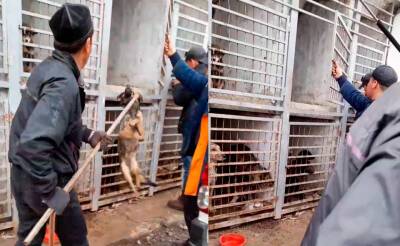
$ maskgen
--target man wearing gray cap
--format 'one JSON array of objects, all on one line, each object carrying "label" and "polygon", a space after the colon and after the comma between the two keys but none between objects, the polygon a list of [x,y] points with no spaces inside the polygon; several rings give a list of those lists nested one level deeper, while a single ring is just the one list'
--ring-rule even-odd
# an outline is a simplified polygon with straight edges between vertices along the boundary
[{"label": "man wearing gray cap", "polygon": [[[48,207],[53,208],[57,214],[56,225],[56,232],[62,244],[75,246],[88,245],[87,238],[87,230],[76,192],[67,193],[62,189],[78,169],[79,151],[83,141],[94,147],[101,142],[103,150],[111,139],[103,132],[93,131],[82,125],[81,115],[85,105],[85,94],[81,77],[81,71],[85,66],[90,56],[92,45],[93,26],[89,9],[85,5],[75,4],[65,4],[53,15],[49,22],[50,27],[54,36],[54,44],[55,50],[52,55],[46,59],[33,70],[25,88],[21,91],[22,97],[20,104],[13,119],[10,134],[9,161],[12,165],[11,172],[11,185],[18,212],[19,222],[17,246],[23,245],[23,241],[33,227],[41,217]],[[31,242],[33,246],[41,246],[45,233],[44,227]]]},{"label": "man wearing gray cap", "polygon": [[332,75],[337,81],[339,85],[341,93],[343,97],[356,111],[356,119],[360,117],[365,110],[369,107],[372,102],[382,96],[385,90],[392,85],[397,82],[398,78],[396,73],[392,67],[385,65],[378,66],[373,72],[365,75],[361,78],[362,83],[360,89],[364,89],[364,94],[358,90],[349,82],[347,78],[343,73],[341,67],[333,59],[332,70]]}]

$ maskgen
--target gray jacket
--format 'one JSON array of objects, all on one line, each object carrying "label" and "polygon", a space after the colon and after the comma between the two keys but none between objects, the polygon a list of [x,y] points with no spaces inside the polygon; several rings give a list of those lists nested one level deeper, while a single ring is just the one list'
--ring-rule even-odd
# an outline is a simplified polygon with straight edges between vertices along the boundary
[{"label": "gray jacket", "polygon": [[341,149],[338,162],[329,180],[325,191],[311,221],[301,245],[306,246],[328,246],[335,245],[339,246],[394,245],[400,245],[400,99],[400,84],[395,84],[386,91],[383,96],[374,102],[352,126]]},{"label": "gray jacket", "polygon": [[[53,55],[45,60],[34,69],[27,83],[27,88],[22,90],[22,98],[11,125],[9,144],[9,161],[15,166],[22,169],[31,176],[35,187],[28,187],[46,199],[52,196],[60,177],[71,177],[78,167],[79,151],[83,141],[87,142],[91,131],[82,125],[81,114],[84,108],[85,96],[84,90],[77,84],[81,74],[75,62],[70,54],[59,51],[54,51]],[[18,176],[13,178],[18,181]]]}]

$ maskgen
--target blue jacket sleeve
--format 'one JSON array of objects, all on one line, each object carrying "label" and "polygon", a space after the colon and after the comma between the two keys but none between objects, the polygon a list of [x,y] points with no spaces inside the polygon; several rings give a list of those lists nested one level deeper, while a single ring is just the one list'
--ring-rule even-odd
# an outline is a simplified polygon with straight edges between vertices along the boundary
[{"label": "blue jacket sleeve", "polygon": [[372,102],[369,98],[364,95],[353,86],[347,79],[343,74],[337,81],[340,87],[340,91],[343,97],[356,111],[361,112],[365,110]]},{"label": "blue jacket sleeve", "polygon": [[178,53],[176,53],[170,57],[171,62],[173,67],[173,72],[176,78],[181,82],[183,86],[192,92],[196,98],[199,98],[205,86],[207,85],[208,81],[207,77],[195,71],[188,66],[180,57]]}]

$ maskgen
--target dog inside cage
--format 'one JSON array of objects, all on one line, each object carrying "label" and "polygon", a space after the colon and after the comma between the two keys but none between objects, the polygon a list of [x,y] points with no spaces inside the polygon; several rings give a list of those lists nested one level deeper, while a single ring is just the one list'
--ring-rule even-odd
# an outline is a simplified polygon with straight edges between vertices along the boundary
[{"label": "dog inside cage", "polygon": [[210,194],[210,220],[217,221],[229,217],[238,219],[270,210],[275,202],[274,191],[274,186],[275,168],[277,160],[278,137],[279,133],[278,128],[279,120],[266,120],[260,117],[249,118],[243,115],[231,115],[230,112],[221,110],[219,114],[211,114],[211,146],[209,174]]},{"label": "dog inside cage", "polygon": [[289,152],[286,169],[286,183],[284,204],[284,208],[299,209],[303,206],[307,206],[318,201],[329,177],[331,171],[335,163],[337,147],[339,135],[337,122],[329,120],[319,120],[308,118],[295,117],[293,116],[290,123],[289,148]]},{"label": "dog inside cage", "polygon": [[[283,16],[272,13],[274,3],[262,2],[267,6],[271,8],[271,12],[266,8],[260,8],[255,5],[236,0],[217,0],[212,2],[213,5],[212,10],[211,58],[212,64],[211,69],[212,87],[219,90],[216,96],[224,98],[228,93],[231,100],[232,95],[241,95],[241,100],[245,100],[253,103],[259,103],[267,101],[274,104],[279,99],[283,92],[284,82],[284,68],[286,52],[286,39],[287,35],[286,31],[287,19]],[[264,20],[269,19],[274,25],[268,25]]]}]

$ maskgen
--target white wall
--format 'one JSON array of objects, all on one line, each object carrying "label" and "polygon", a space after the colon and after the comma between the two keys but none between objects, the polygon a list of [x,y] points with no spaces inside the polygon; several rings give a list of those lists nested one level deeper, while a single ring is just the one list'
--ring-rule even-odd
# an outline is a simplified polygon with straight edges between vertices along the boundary
[{"label": "white wall", "polygon": [[[399,76],[400,74],[400,52],[391,44],[389,51],[387,64],[393,67],[396,71]],[[400,13],[396,15],[394,20],[392,34],[399,43],[400,41]]]}]

